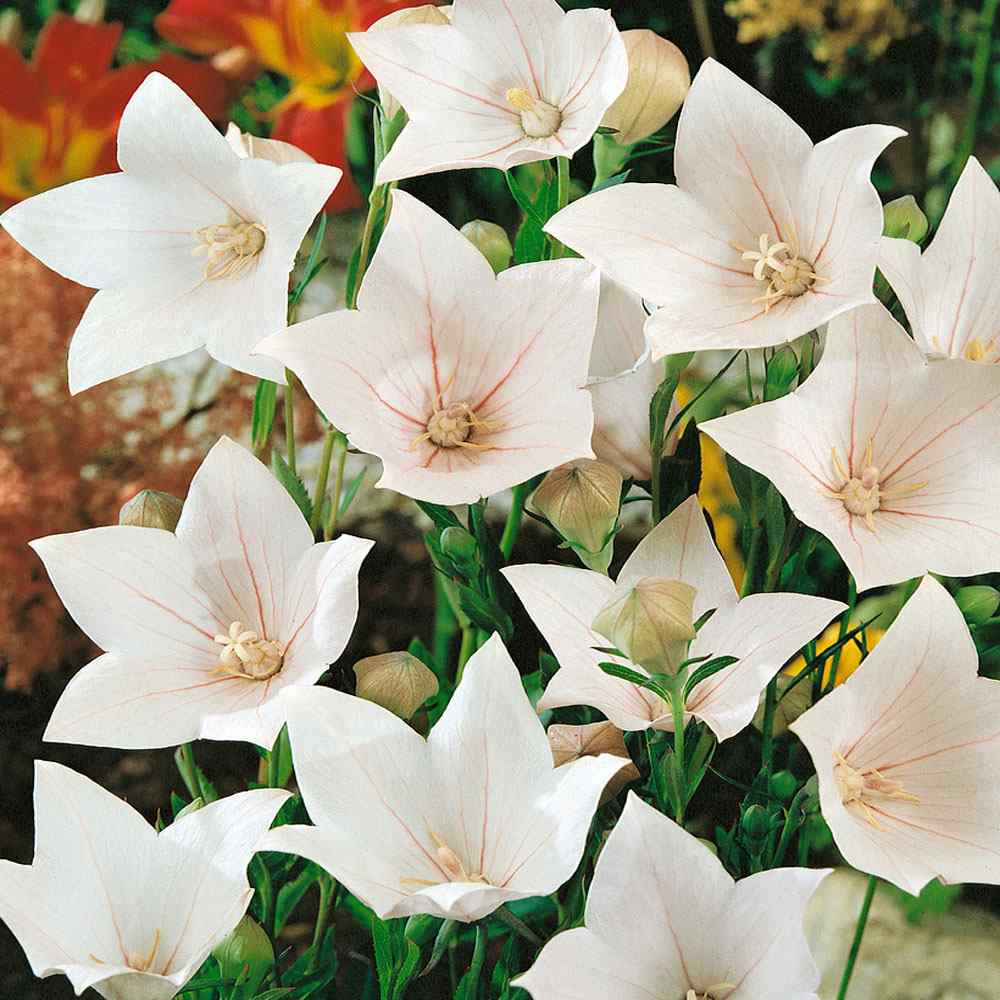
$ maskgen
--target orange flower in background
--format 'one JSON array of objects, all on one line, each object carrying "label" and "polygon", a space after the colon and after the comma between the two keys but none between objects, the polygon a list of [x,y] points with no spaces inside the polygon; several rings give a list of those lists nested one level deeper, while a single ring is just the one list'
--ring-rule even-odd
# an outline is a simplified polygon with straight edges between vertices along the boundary
[{"label": "orange flower in background", "polygon": [[233,85],[207,63],[196,62],[168,52],[150,62],[136,62],[111,70],[111,64],[123,29],[120,23],[89,23],[58,12],[48,19],[40,32],[30,61],[26,61],[14,45],[0,41],[0,203],[14,202],[66,182],[117,170],[115,137],[120,116],[131,95],[150,72],[160,71],[180,85],[214,121],[226,120]]},{"label": "orange flower in background", "polygon": [[374,88],[374,81],[347,40],[346,32],[366,30],[374,21],[396,10],[419,5],[419,0],[172,0],[154,26],[163,38],[199,53],[215,53],[230,49],[245,49],[266,68],[290,78],[291,92],[270,112],[274,117],[273,137],[298,146],[319,161],[344,168],[346,175],[329,201],[328,210],[341,211],[362,206],[363,198],[350,177],[346,149],[347,118],[356,93]]}]

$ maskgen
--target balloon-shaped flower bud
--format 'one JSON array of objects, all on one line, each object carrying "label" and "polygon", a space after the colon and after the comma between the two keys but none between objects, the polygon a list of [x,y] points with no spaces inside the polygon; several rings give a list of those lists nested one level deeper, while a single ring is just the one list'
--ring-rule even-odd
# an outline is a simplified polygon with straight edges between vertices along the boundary
[{"label": "balloon-shaped flower bud", "polygon": [[253,996],[274,964],[274,951],[270,940],[261,926],[247,914],[225,940],[213,950],[213,956],[218,962],[222,979],[241,983],[247,996]]},{"label": "balloon-shaped flower bud", "polygon": [[991,586],[981,585],[975,585],[960,588],[955,595],[955,600],[967,622],[978,625],[983,623],[994,616],[1000,604],[1000,592]]},{"label": "balloon-shaped flower bud", "polygon": [[423,703],[438,692],[438,681],[435,675],[424,663],[408,652],[402,651],[377,655],[360,660],[354,666],[356,678],[356,695],[381,706],[404,720],[409,720]]},{"label": "balloon-shaped flower bud", "polygon": [[496,274],[509,267],[514,253],[508,234],[502,227],[494,223],[482,220],[473,220],[461,227],[460,231],[487,259]]},{"label": "balloon-shaped flower bud", "polygon": [[532,508],[545,517],[588,567],[604,573],[610,563],[613,538],[619,515],[623,477],[616,468],[604,462],[590,459],[579,459],[558,467],[547,474],[532,496]]},{"label": "balloon-shaped flower bud", "polygon": [[440,537],[440,546],[442,554],[454,567],[461,575],[470,576],[477,572],[479,564],[479,556],[478,545],[475,538],[465,528],[456,525],[445,528]]},{"label": "balloon-shaped flower bud", "polygon": [[548,727],[547,733],[554,763],[557,768],[584,757],[608,754],[630,761],[608,783],[602,795],[601,804],[611,800],[627,785],[642,776],[632,760],[625,744],[623,732],[609,720],[583,725],[554,724]]},{"label": "balloon-shaped flower bud", "polygon": [[105,17],[107,4],[106,0],[80,0],[74,12],[74,18],[79,22],[87,24],[98,24],[104,21]]},{"label": "balloon-shaped flower bud", "polygon": [[123,505],[119,513],[119,525],[155,528],[173,532],[175,530],[181,514],[183,503],[180,499],[166,492],[144,489]]},{"label": "balloon-shaped flower bud", "polygon": [[928,232],[928,219],[912,195],[905,195],[890,202],[884,206],[884,219],[883,236],[906,239],[919,244]]},{"label": "balloon-shaped flower bud", "polygon": [[628,56],[629,72],[628,82],[625,89],[605,114],[602,125],[616,130],[613,138],[621,145],[632,144],[655,133],[672,118],[681,106],[691,84],[690,70],[686,58],[677,46],[646,28],[621,32]]},{"label": "balloon-shaped flower bud", "polygon": [[696,636],[693,620],[693,604],[696,593],[695,588],[681,581],[657,577],[647,577],[618,584],[610,599],[598,613],[592,624],[593,630],[605,637],[635,663],[654,673],[675,675],[687,655],[688,645]]},{"label": "balloon-shaped flower bud", "polygon": [[[405,8],[391,12],[373,23],[368,30],[380,30],[384,28],[396,28],[423,25],[447,25],[451,23],[446,13],[435,4],[425,4],[419,6]],[[385,118],[391,121],[401,109],[401,105],[386,88],[379,86],[379,96]]]}]

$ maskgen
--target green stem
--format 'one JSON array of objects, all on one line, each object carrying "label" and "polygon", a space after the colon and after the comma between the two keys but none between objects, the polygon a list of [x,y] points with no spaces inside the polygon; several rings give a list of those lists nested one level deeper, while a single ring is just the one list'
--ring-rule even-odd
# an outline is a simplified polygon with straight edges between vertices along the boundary
[{"label": "green stem", "polygon": [[320,951],[328,922],[334,893],[336,889],[336,882],[325,872],[319,877],[320,894],[317,915],[312,942],[312,952],[307,969],[307,973],[315,972],[319,963]]},{"label": "green stem", "polygon": [[297,474],[294,411],[294,385],[295,377],[291,371],[286,368],[285,373],[286,385],[284,391],[284,410],[287,465],[293,474]]},{"label": "green stem", "polygon": [[471,624],[463,628],[462,633],[462,640],[459,655],[458,668],[456,676],[456,685],[461,681],[464,668],[469,659],[476,650],[477,646],[477,628]]},{"label": "green stem", "polygon": [[[557,212],[566,207],[569,200],[570,176],[570,161],[568,157],[557,157]],[[552,259],[558,259],[564,256],[565,250],[564,244],[552,237]]]},{"label": "green stem", "polygon": [[697,35],[704,58],[716,58],[716,50],[712,33],[707,0],[690,0],[691,9]]},{"label": "green stem", "polygon": [[757,523],[752,526],[751,541],[746,563],[740,594],[741,598],[753,593],[762,553],[764,548],[764,532],[763,525]]},{"label": "green stem", "polygon": [[675,806],[675,820],[679,825],[683,825],[687,799],[687,784],[685,746],[685,701],[684,692],[687,672],[683,670],[674,679],[670,702],[674,732],[674,754],[673,765],[676,770],[676,782],[679,792],[679,799]]},{"label": "green stem", "polygon": [[837,994],[837,1000],[846,1000],[850,983],[858,956],[867,924],[872,903],[878,884],[878,879],[874,875],[869,877],[867,888],[858,918],[852,943]]},{"label": "green stem", "polygon": [[198,777],[197,766],[194,755],[193,745],[188,741],[179,747],[175,755],[175,760],[182,779],[189,794],[193,800],[202,796],[202,791],[200,781]]},{"label": "green stem", "polygon": [[523,520],[525,503],[532,490],[533,480],[514,486],[511,510],[507,517],[499,545],[503,557],[505,561],[509,560]]},{"label": "green stem", "polygon": [[510,911],[505,904],[495,911],[494,915],[521,937],[528,941],[536,947],[540,947],[543,943],[542,939],[523,921]]},{"label": "green stem", "polygon": [[761,726],[762,736],[762,746],[761,750],[762,768],[769,780],[773,770],[774,746],[774,738],[773,731],[774,719],[777,703],[777,678],[775,677],[767,685],[765,696],[764,712]]},{"label": "green stem", "polygon": [[324,541],[331,541],[338,528],[342,498],[345,466],[347,451],[347,440],[343,433],[335,430],[333,434],[336,457],[334,468],[334,482],[331,500],[330,514],[324,529]]},{"label": "green stem", "polygon": [[434,571],[433,576],[435,591],[435,615],[432,652],[436,663],[440,669],[445,669],[450,660],[453,641],[458,630],[458,622],[446,586],[446,579],[441,573]]},{"label": "green stem", "polygon": [[361,285],[369,264],[376,222],[385,205],[386,185],[378,185],[373,188],[369,200],[369,206],[361,239],[358,265],[347,308],[352,309],[356,308]]},{"label": "green stem", "polygon": [[969,157],[974,150],[980,115],[986,89],[992,45],[993,31],[1000,0],[983,0],[978,27],[978,35],[972,65],[972,83],[970,88],[965,122],[962,137],[953,159],[950,181],[952,185],[956,183]]},{"label": "green stem", "polygon": [[310,527],[315,536],[321,521],[323,504],[326,492],[329,471],[331,462],[336,431],[330,428],[324,439],[323,446],[313,500]]},{"label": "green stem", "polygon": [[797,792],[788,808],[784,825],[775,851],[773,855],[771,867],[781,867],[792,836],[800,824],[801,817],[797,815],[800,811],[802,803],[808,798],[808,791],[804,785]]}]

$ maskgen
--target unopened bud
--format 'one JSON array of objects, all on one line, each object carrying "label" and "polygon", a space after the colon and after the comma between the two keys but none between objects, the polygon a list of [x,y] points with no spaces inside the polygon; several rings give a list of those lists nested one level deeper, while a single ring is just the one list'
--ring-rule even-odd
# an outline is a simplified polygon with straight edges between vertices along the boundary
[{"label": "unopened bud", "polygon": [[261,65],[252,50],[244,46],[234,46],[216,53],[211,59],[211,66],[223,76],[230,80],[241,83],[249,83],[259,76],[261,69]]},{"label": "unopened bud", "polygon": [[89,24],[98,24],[104,21],[106,13],[106,0],[80,0],[74,12],[74,18],[79,22]]},{"label": "unopened bud", "polygon": [[381,706],[404,720],[408,720],[426,700],[438,693],[438,680],[432,671],[423,663],[409,652],[402,651],[382,654],[360,660],[354,666],[357,696]]},{"label": "unopened bud", "polygon": [[[394,11],[377,20],[369,26],[369,31],[421,25],[447,25],[451,23],[446,13],[435,4],[425,4],[419,6],[406,8]],[[401,106],[386,88],[379,86],[379,96],[385,118],[390,121],[401,111]]]},{"label": "unopened bud", "polygon": [[754,804],[748,807],[743,813],[740,819],[740,829],[744,836],[752,843],[759,844],[766,839],[770,831],[770,818],[767,810],[762,806]]},{"label": "unopened bud", "polygon": [[890,202],[884,206],[884,221],[883,236],[906,239],[919,244],[928,232],[928,219],[912,195],[905,195]]},{"label": "unopened bud", "polygon": [[164,492],[145,489],[141,491],[120,508],[119,525],[155,528],[173,532],[180,518],[183,502],[170,494]]},{"label": "unopened bud", "polygon": [[792,772],[786,770],[775,773],[770,780],[770,792],[780,801],[784,803],[790,801],[797,791],[799,786],[799,781]]},{"label": "unopened bud", "polygon": [[624,742],[624,734],[612,722],[603,721],[584,725],[571,725],[557,724],[549,726],[547,733],[554,763],[558,767],[584,757],[606,754],[618,757],[628,762],[609,781],[602,795],[601,804],[611,800],[627,785],[642,776],[632,761]]},{"label": "unopened bud", "polygon": [[439,542],[442,553],[457,569],[466,575],[470,575],[478,568],[478,545],[475,539],[466,529],[459,526],[450,526],[441,533]]},{"label": "unopened bud", "polygon": [[7,8],[0,12],[0,44],[6,44],[16,49],[20,48],[23,41],[23,24],[20,12],[15,8]]},{"label": "unopened bud", "polygon": [[[786,733],[791,725],[800,716],[811,707],[812,700],[811,683],[807,680],[798,681],[795,677],[780,673],[777,678],[777,690],[778,700],[775,706],[772,724],[772,733],[775,738]],[[766,696],[762,694],[752,724],[758,731],[762,730]]]},{"label": "unopened bud", "polygon": [[690,87],[691,81],[687,60],[677,46],[646,28],[621,32],[628,56],[629,74],[627,86],[605,114],[602,125],[616,130],[612,137],[619,144],[628,145],[652,135],[665,125],[679,109]]},{"label": "unopened bud", "polygon": [[561,536],[574,547],[593,553],[601,552],[616,528],[619,514],[623,479],[619,471],[607,463],[590,459],[579,459],[557,468],[548,473],[533,495],[531,503],[533,509],[547,519]]},{"label": "unopened bud", "polygon": [[592,628],[607,639],[633,662],[655,673],[675,674],[686,657],[688,643],[697,636],[693,624],[693,603],[696,592],[695,588],[683,582],[659,577],[647,577],[617,585],[611,598],[594,620]]},{"label": "unopened bud", "polygon": [[502,227],[494,223],[482,220],[474,220],[462,226],[460,231],[486,258],[495,273],[499,273],[510,266],[514,251],[507,233]]},{"label": "unopened bud", "polygon": [[799,362],[795,351],[787,344],[777,349],[766,365],[766,376],[764,396],[765,401],[770,401],[786,395],[799,370]]},{"label": "unopened bud", "polygon": [[967,621],[971,624],[982,624],[994,616],[1000,603],[1000,593],[995,588],[984,585],[975,585],[960,588],[955,595],[955,601]]},{"label": "unopened bud", "polygon": [[253,996],[274,965],[275,958],[272,943],[261,926],[248,915],[243,917],[234,929],[211,953],[219,964],[220,976],[224,980],[240,983],[247,988],[246,995]]}]

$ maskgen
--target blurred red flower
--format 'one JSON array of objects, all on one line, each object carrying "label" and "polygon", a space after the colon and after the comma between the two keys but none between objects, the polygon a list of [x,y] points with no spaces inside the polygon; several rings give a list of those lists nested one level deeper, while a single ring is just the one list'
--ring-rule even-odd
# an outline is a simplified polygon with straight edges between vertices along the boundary
[{"label": "blurred red flower", "polygon": [[346,32],[365,30],[375,21],[394,10],[419,5],[420,0],[173,0],[155,22],[156,30],[168,40],[198,53],[216,53],[230,49],[245,49],[260,64],[291,79],[291,91],[273,111],[275,118],[272,137],[294,144],[321,162],[343,167],[346,175],[326,206],[331,212],[360,207],[363,199],[349,172],[346,149],[347,117],[356,93],[373,88],[374,80],[361,63],[346,38]]},{"label": "blurred red flower", "polygon": [[122,24],[80,21],[58,12],[44,23],[29,61],[12,45],[0,41],[0,203],[14,202],[66,182],[117,170],[115,138],[120,115],[131,96],[148,73],[159,70],[184,88],[213,121],[225,121],[234,86],[207,62],[198,62],[167,52],[152,61],[131,63],[112,70],[111,65],[122,31]]}]

